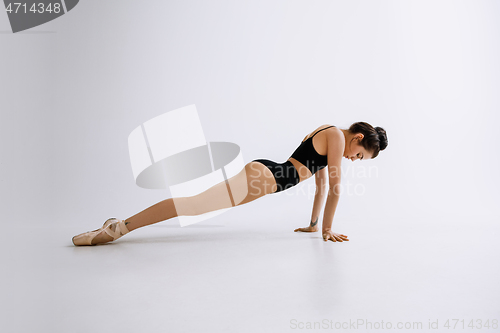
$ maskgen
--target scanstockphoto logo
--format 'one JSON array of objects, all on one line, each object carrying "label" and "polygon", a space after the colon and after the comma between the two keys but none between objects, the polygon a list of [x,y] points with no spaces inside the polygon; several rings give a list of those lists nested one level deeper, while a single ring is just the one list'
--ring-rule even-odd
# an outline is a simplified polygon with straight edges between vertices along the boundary
[{"label": "scanstockphoto logo", "polygon": [[8,16],[13,33],[19,32],[25,30],[38,26],[53,20],[65,14],[74,8],[78,4],[79,0],[68,0],[52,1],[48,0],[28,1],[14,1],[4,0],[5,9]]},{"label": "scanstockphoto logo", "polygon": [[[236,144],[229,142],[210,142],[206,140],[196,106],[192,104],[157,116],[136,127],[130,134],[128,140],[130,159],[133,175],[138,186],[147,189],[160,189],[169,188],[181,227],[203,221],[223,213],[242,202],[249,192],[245,165],[240,147]],[[212,190],[207,194],[208,189]]]}]

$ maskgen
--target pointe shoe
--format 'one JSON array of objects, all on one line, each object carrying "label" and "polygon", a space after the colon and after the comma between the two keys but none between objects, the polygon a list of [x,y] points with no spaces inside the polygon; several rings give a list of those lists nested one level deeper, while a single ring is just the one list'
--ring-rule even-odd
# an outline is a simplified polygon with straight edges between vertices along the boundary
[{"label": "pointe shoe", "polygon": [[[96,244],[92,244],[92,240],[99,234],[103,231],[111,237],[114,238],[108,242],[110,242],[115,240],[121,237],[129,232],[125,224],[124,220],[120,220],[116,218],[111,218],[106,220],[102,227],[93,231],[83,233],[73,237],[72,239],[74,246],[91,245],[98,245]],[[114,231],[110,228],[112,224],[116,224],[116,227]],[[98,244],[103,244],[102,242]]]}]

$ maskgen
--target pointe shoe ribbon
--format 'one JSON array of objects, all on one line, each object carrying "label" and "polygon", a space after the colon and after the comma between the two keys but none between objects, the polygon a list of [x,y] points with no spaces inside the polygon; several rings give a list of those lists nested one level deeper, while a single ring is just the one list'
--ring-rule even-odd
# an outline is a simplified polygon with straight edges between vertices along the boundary
[{"label": "pointe shoe ribbon", "polygon": [[109,227],[104,228],[104,232],[108,234],[109,236],[113,238],[113,241],[123,236],[129,232],[129,231],[126,226],[124,220],[122,220],[114,219],[119,222],[114,222],[114,221],[109,225],[116,223],[116,226],[114,231]]},{"label": "pointe shoe ribbon", "polygon": [[[103,231],[115,240],[121,237],[129,232],[125,224],[124,220],[120,220],[116,218],[107,219],[101,228],[93,231],[83,233],[73,237],[72,241],[75,246],[90,245],[95,245],[97,244],[92,244],[92,240],[99,234]],[[116,224],[115,230],[113,231],[110,226],[112,224]]]}]

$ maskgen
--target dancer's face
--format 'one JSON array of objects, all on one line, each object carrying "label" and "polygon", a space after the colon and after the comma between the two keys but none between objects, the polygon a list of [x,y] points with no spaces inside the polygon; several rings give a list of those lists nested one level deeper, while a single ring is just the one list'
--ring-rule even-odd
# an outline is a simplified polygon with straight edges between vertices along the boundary
[{"label": "dancer's face", "polygon": [[365,135],[359,133],[357,134],[356,134],[346,146],[345,152],[344,153],[344,157],[353,161],[358,160],[356,159],[365,160],[371,159],[372,155],[372,153],[367,151],[364,147],[359,144],[359,143]]}]

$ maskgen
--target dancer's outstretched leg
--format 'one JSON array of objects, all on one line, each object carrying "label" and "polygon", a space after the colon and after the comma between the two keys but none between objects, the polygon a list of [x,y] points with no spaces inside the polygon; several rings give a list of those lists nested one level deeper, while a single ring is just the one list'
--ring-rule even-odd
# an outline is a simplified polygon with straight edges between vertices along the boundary
[{"label": "dancer's outstretched leg", "polygon": [[[270,193],[276,192],[277,186],[274,177],[269,169],[259,162],[249,162],[238,174],[227,180],[215,185],[203,192],[192,197],[170,198],[162,201],[148,208],[125,220],[126,227],[130,231],[148,225],[163,221],[178,216],[191,216],[240,205],[250,202]],[[113,239],[103,231],[93,239],[92,244],[96,244],[108,242]],[[230,200],[228,196],[228,188],[231,193],[233,200]],[[240,196],[244,193],[244,197]]]}]

